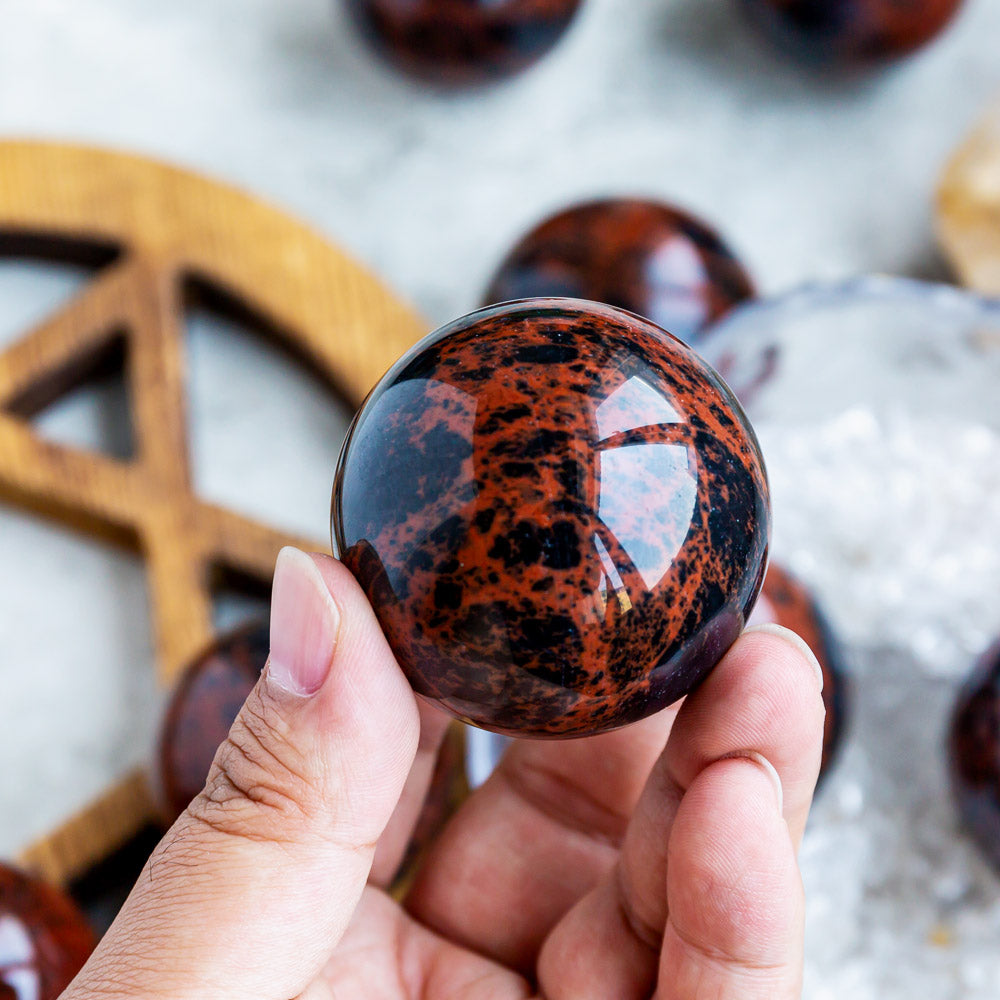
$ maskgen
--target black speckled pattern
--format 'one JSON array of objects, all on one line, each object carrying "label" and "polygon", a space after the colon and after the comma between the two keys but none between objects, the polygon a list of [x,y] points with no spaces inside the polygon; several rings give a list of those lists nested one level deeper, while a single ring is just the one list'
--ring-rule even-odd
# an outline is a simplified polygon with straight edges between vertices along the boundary
[{"label": "black speckled pattern", "polygon": [[381,55],[405,73],[438,85],[449,87],[483,83],[520,72],[544,56],[563,36],[580,7],[581,0],[347,0],[347,7],[366,39]]},{"label": "black speckled pattern", "polygon": [[949,759],[953,791],[960,813],[967,828],[996,869],[1000,872],[1000,640],[979,661],[961,693],[951,720],[949,740]]},{"label": "black speckled pattern", "polygon": [[901,57],[926,44],[943,30],[961,6],[963,0],[738,0],[748,15],[783,48],[802,59],[823,64],[860,65]]},{"label": "black speckled pattern", "polygon": [[607,199],[577,204],[545,220],[523,237],[502,263],[484,298],[485,304],[538,296],[566,296],[606,303],[642,315],[692,345],[706,327],[756,293],[750,276],[712,227],[679,208],[656,202],[633,199]]},{"label": "black speckled pattern", "polygon": [[539,736],[585,735],[622,726],[665,707],[692,689],[738,636],[762,582],[769,537],[768,489],[758,445],[738,405],[722,382],[690,349],[649,322],[611,307],[565,299],[537,299],[480,310],[429,336],[391,369],[356,416],[338,466],[332,515],[334,544],[371,599],[390,643],[416,690],[466,720],[502,733]]},{"label": "black speckled pattern", "polygon": [[56,1000],[86,962],[95,945],[95,939],[85,919],[70,899],[50,886],[6,865],[0,864],[0,999],[5,1000]]}]

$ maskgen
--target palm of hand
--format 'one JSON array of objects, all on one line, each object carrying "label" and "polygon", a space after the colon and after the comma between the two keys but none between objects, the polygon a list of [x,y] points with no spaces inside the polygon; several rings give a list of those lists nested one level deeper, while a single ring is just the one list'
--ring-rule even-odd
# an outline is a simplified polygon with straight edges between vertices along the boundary
[{"label": "palm of hand", "polygon": [[231,1000],[403,1000],[525,1000],[793,1000],[800,994],[804,898],[795,858],[819,769],[824,715],[820,666],[793,633],[767,625],[745,633],[683,705],[614,734],[563,743],[515,742],[490,780],[466,802],[433,846],[401,908],[382,891],[398,866],[432,773],[445,722],[435,710],[417,705],[362,592],[345,568],[331,559],[285,549],[275,571],[270,662],[213,762],[207,784],[153,853],[128,901],[63,1000],[224,996]]},{"label": "palm of hand", "polygon": [[[431,851],[403,905],[393,902],[380,887],[398,863],[431,768],[443,721],[434,710],[422,708],[424,741],[400,807],[378,846],[372,879],[348,929],[320,977],[304,995],[308,999],[358,997],[370,1000],[508,1000],[725,998],[784,1000],[800,996],[803,900],[795,856],[818,772],[823,714],[814,679],[803,675],[801,660],[760,636],[746,636],[685,705],[614,734],[563,743],[514,743],[492,778],[467,801]],[[774,765],[784,794],[783,805],[766,767],[755,755]]]}]

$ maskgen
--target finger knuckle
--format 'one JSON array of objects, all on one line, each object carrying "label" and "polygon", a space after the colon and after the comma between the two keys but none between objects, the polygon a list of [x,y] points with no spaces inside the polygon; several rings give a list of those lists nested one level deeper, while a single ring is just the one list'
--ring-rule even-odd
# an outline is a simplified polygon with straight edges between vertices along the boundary
[{"label": "finger knuckle", "polygon": [[252,695],[216,755],[205,788],[188,807],[189,814],[198,822],[221,832],[253,839],[275,840],[284,830],[297,829],[299,821],[308,820],[314,811],[314,792],[308,776],[307,762],[281,725],[258,696]]}]

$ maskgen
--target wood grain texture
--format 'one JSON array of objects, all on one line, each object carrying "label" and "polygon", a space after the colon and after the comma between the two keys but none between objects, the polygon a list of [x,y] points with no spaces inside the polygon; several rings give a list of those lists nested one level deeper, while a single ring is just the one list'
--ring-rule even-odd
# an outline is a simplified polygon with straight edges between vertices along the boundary
[{"label": "wood grain texture", "polygon": [[[101,247],[119,252],[74,299],[0,353],[0,499],[137,549],[146,561],[159,681],[167,686],[212,639],[212,570],[220,565],[262,582],[269,581],[278,549],[287,543],[326,551],[327,542],[297,538],[200,499],[192,490],[185,405],[187,371],[183,339],[185,290],[193,282],[248,313],[355,407],[388,366],[427,330],[421,319],[368,271],[308,227],[249,195],[192,173],[135,156],[88,148],[33,142],[0,143],[0,248],[15,256],[19,247]],[[122,337],[125,342],[126,373],[135,437],[135,458],[127,462],[46,441],[34,432],[28,420]],[[133,774],[64,826],[25,851],[20,859],[56,882],[67,882],[121,843],[150,818],[148,795],[137,795]]]}]

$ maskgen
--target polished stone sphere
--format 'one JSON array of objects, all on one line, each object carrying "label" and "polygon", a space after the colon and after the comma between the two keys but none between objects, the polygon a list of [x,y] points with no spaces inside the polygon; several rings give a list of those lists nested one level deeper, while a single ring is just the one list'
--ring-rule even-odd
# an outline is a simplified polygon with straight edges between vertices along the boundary
[{"label": "polished stone sphere", "polygon": [[843,653],[819,606],[806,587],[779,565],[771,562],[766,574],[761,594],[749,621],[750,625],[772,623],[791,629],[807,643],[819,662],[823,675],[823,699],[826,710],[823,739],[823,748],[820,778],[826,775],[841,744],[848,711],[848,686]]},{"label": "polished stone sphere", "polygon": [[687,343],[694,343],[704,329],[739,303],[755,295],[751,277],[712,227],[678,208],[657,202],[633,199],[608,199],[577,204],[547,219],[525,235],[504,260],[485,294],[485,304],[538,296],[565,296],[607,303],[644,316]]},{"label": "polished stone sphere", "polygon": [[755,22],[782,47],[809,61],[845,65],[871,63],[901,57],[926,44],[943,30],[961,6],[963,0],[738,0]]},{"label": "polished stone sphere", "polygon": [[347,7],[366,38],[379,53],[404,72],[436,84],[450,86],[482,83],[518,73],[543,57],[563,36],[581,5],[581,0],[347,0]]},{"label": "polished stone sphere", "polygon": [[216,751],[225,739],[243,704],[257,682],[269,656],[269,627],[266,620],[246,625],[221,638],[183,672],[174,687],[161,722],[155,765],[154,783],[164,818],[171,823],[204,787]]},{"label": "polished stone sphere", "polygon": [[69,898],[50,886],[6,865],[0,864],[0,999],[5,1000],[56,1000],[88,959],[96,943],[92,932],[82,915]]},{"label": "polished stone sphere", "polygon": [[949,759],[953,793],[966,828],[996,868],[1000,871],[1000,641],[978,661],[969,680],[962,689],[952,717],[949,735]]},{"label": "polished stone sphere", "polygon": [[502,733],[537,737],[586,735],[622,726],[664,708],[694,688],[740,633],[762,583],[769,538],[769,493],[757,441],[734,397],[716,374],[689,348],[648,321],[608,306],[568,299],[536,299],[486,308],[448,325],[413,347],[376,386],[351,426],[337,470],[331,516],[335,550],[363,585],[394,652],[416,691],[466,721]]}]

